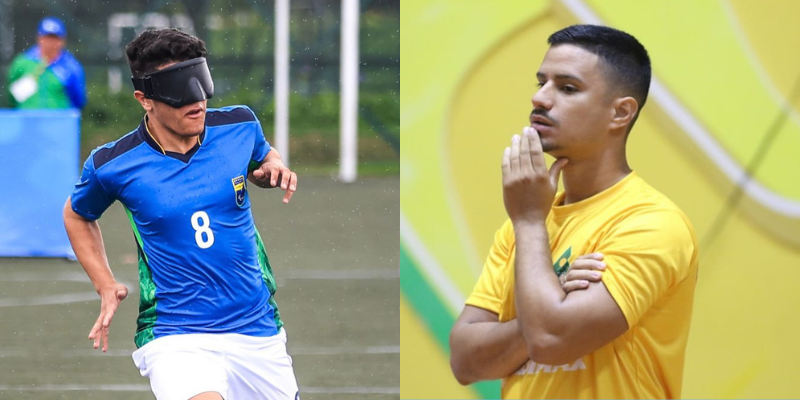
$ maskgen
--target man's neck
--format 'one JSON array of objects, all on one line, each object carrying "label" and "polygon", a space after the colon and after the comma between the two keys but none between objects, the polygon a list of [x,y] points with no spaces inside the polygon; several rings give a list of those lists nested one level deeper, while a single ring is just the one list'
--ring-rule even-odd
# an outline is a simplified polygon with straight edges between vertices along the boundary
[{"label": "man's neck", "polygon": [[146,117],[146,127],[148,132],[164,152],[173,152],[183,154],[185,154],[191,150],[199,141],[199,135],[195,136],[182,136],[177,134],[158,122],[154,119]]},{"label": "man's neck", "polygon": [[580,160],[576,161],[571,159],[562,171],[563,182],[565,194],[564,205],[575,203],[593,196],[609,188],[624,178],[632,171],[628,165],[624,153],[621,157],[609,157],[592,160]]}]

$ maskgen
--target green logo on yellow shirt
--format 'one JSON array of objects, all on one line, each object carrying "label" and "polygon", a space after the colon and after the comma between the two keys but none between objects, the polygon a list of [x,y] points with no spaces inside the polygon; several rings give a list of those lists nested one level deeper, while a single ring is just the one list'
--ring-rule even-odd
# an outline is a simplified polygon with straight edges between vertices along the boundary
[{"label": "green logo on yellow shirt", "polygon": [[554,270],[558,276],[560,276],[568,271],[570,265],[569,260],[571,256],[571,246],[554,262],[553,266]]}]

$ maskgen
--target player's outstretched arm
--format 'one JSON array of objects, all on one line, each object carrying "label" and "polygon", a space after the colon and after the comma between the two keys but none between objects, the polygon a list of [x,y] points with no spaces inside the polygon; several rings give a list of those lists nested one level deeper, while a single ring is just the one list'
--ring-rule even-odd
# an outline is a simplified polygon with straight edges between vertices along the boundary
[{"label": "player's outstretched arm", "polygon": [[248,179],[253,183],[262,188],[271,188],[279,186],[286,193],[283,199],[283,203],[288,203],[297,187],[297,178],[296,174],[286,167],[278,151],[272,148],[267,154],[259,167],[254,170],[249,174]]},{"label": "player's outstretched arm", "polygon": [[101,311],[89,334],[89,339],[93,340],[95,349],[102,345],[102,351],[107,352],[109,328],[115,313],[120,303],[128,294],[128,289],[123,285],[116,282],[109,267],[98,222],[88,220],[79,215],[72,210],[71,199],[68,199],[63,210],[63,216],[66,230],[70,241],[77,258],[89,277],[101,299]]}]

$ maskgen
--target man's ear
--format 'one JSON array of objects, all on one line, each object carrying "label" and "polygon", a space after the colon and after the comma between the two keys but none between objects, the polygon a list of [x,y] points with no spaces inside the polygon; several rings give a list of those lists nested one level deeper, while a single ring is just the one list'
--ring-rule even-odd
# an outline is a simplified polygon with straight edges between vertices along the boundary
[{"label": "man's ear", "polygon": [[610,122],[610,130],[617,130],[622,128],[626,131],[637,114],[639,109],[638,102],[632,97],[620,97],[614,101],[614,107],[613,111],[614,113]]},{"label": "man's ear", "polygon": [[145,111],[151,111],[153,107],[153,104],[151,100],[146,98],[145,97],[144,93],[142,91],[136,90],[133,94],[135,98],[140,104]]}]

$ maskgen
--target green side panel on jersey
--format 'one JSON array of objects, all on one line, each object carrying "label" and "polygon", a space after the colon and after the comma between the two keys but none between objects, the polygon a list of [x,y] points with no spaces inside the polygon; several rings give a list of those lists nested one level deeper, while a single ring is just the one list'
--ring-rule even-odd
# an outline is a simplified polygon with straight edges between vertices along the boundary
[{"label": "green side panel on jersey", "polygon": [[275,298],[275,294],[277,287],[266,250],[259,232],[255,228],[258,252],[258,256],[262,274],[262,278],[266,284],[270,293],[269,303],[274,310],[274,321],[277,329],[280,329],[283,325]]},{"label": "green side panel on jersey", "polygon": [[248,174],[252,172],[256,169],[261,165],[261,162],[260,161],[256,161],[250,160],[248,167]]},{"label": "green side panel on jersey", "polygon": [[136,238],[138,254],[138,266],[140,293],[139,308],[139,315],[137,319],[137,330],[134,339],[137,349],[154,339],[153,329],[157,318],[156,311],[155,286],[152,277],[152,273],[149,267],[147,256],[143,249],[142,241],[131,213],[126,207],[125,210],[129,218],[133,232]]}]

